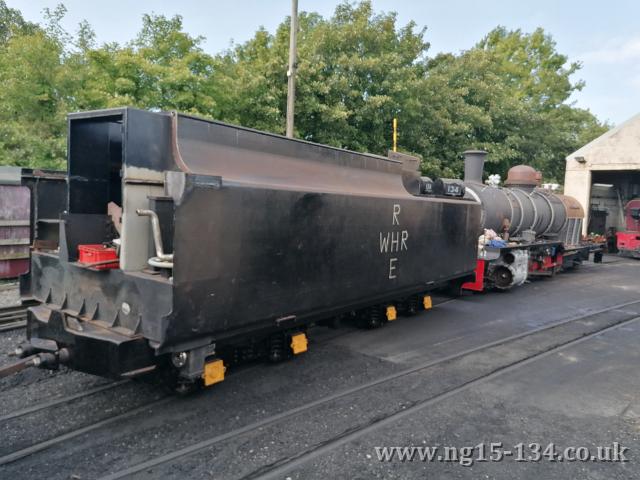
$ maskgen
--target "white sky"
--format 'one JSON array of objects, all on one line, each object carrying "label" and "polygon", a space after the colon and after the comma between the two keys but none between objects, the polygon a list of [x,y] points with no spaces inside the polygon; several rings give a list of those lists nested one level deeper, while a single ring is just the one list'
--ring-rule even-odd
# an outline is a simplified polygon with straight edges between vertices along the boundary
[{"label": "white sky", "polygon": [[[583,63],[583,68],[574,78],[586,80],[586,88],[573,97],[578,106],[589,109],[601,119],[618,124],[640,111],[640,2],[632,0],[613,0],[606,2],[591,0],[538,0],[531,2],[508,0],[449,0],[445,2],[436,0],[373,0],[375,11],[396,11],[402,25],[410,20],[428,28],[426,38],[431,44],[430,56],[445,51],[456,52],[469,48],[490,30],[498,25],[530,31],[541,25],[557,42],[559,51]],[[227,48],[232,40],[242,42],[250,38],[261,24],[271,32],[290,12],[290,0],[212,0],[206,1],[184,0],[180,2],[163,0],[110,1],[65,0],[68,13],[63,25],[73,33],[82,19],[88,20],[96,32],[99,42],[115,41],[123,43],[133,38],[140,28],[142,14],[153,12],[170,16],[177,14],[183,15],[185,28],[190,34],[206,36],[205,50],[213,54]],[[60,0],[7,0],[9,6],[20,10],[29,21],[42,21],[42,8],[54,8]],[[299,10],[315,11],[329,17],[339,2],[335,0],[299,0]]]}]

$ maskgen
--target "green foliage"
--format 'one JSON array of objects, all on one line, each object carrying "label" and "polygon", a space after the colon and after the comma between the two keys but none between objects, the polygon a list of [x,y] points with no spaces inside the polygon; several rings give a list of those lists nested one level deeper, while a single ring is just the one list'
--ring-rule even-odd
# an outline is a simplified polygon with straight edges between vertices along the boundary
[{"label": "green foliage", "polygon": [[[370,0],[356,4],[340,3],[331,19],[303,11],[299,17],[296,134],[301,139],[384,155],[391,144],[391,119],[399,118],[401,150],[422,156],[424,173],[434,176],[459,176],[462,172],[461,152],[470,147],[489,150],[491,173],[503,173],[514,164],[524,162],[543,170],[549,178],[562,179],[565,155],[606,130],[590,112],[573,107],[569,97],[584,85],[570,79],[581,67],[556,51],[554,40],[541,29],[529,34],[497,27],[471,49],[458,55],[444,54],[429,59],[426,31],[413,24],[398,25],[396,13],[374,13]],[[66,112],[129,105],[147,109],[176,110],[283,134],[285,122],[289,18],[272,34],[260,28],[251,39],[213,57],[202,50],[202,39],[184,32],[181,16],[144,15],[139,35],[126,45],[110,44],[96,45],[95,34],[87,22],[82,22],[73,36],[60,27],[66,10],[62,5],[46,12],[44,25],[31,24],[0,0],[0,159],[0,163],[59,168],[64,165]]]},{"label": "green foliage", "polygon": [[9,16],[4,13],[8,11],[4,2],[0,6],[2,17],[3,31],[8,32],[0,45],[0,140],[0,164],[9,164],[25,166],[61,167],[64,163],[65,136],[64,127],[64,105],[57,87],[62,73],[60,62],[61,48],[60,44],[43,30],[28,24],[14,11]]},{"label": "green foliage", "polygon": [[[529,164],[544,172],[546,179],[561,181],[564,175],[565,156],[605,131],[609,127],[600,124],[590,112],[573,107],[568,102],[572,93],[584,87],[582,82],[572,83],[569,77],[579,69],[578,63],[568,63],[567,57],[556,53],[554,41],[540,29],[531,34],[524,34],[518,30],[509,32],[500,26],[491,32],[475,47],[457,56],[448,54],[438,56],[429,62],[428,73],[431,80],[438,77],[461,94],[467,109],[459,118],[459,126],[465,134],[461,137],[447,134],[448,140],[437,141],[442,147],[439,151],[446,165],[456,173],[461,173],[462,164],[458,157],[459,152],[470,145],[490,152],[488,169],[504,176],[511,166],[521,163]],[[438,90],[446,93],[446,87]]]}]

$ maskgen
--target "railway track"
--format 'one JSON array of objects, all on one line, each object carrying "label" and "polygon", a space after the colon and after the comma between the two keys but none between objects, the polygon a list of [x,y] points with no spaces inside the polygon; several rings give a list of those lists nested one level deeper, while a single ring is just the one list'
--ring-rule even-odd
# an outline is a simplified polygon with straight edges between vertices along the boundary
[{"label": "railway track", "polygon": [[99,421],[44,441],[22,449],[13,452],[0,458],[0,466],[8,464],[42,451],[76,437],[87,433],[102,427],[122,421],[142,414],[147,413],[155,407],[165,404],[173,400],[172,396],[160,398],[119,414],[110,416]]},{"label": "railway track", "polygon": [[[209,438],[185,447],[104,476],[100,480],[112,480],[129,477],[165,464],[173,463],[209,448],[244,436],[302,415],[309,415],[311,411],[342,399],[364,393],[369,390],[384,386],[403,378],[452,361],[462,361],[466,357],[540,334],[547,334],[555,330],[564,328],[581,321],[595,318],[599,315],[633,306],[640,306],[640,300],[617,305],[584,315],[574,317],[489,343],[439,359],[427,362],[369,382],[318,399],[310,403],[265,418],[261,420],[247,425]],[[287,457],[279,459],[244,475],[243,479],[261,479],[284,478],[286,472],[341,445],[439,401],[444,400],[458,393],[529,363],[583,342],[608,331],[638,320],[640,311],[634,311],[613,322],[607,322],[590,330],[574,336],[568,340],[555,342],[541,350],[505,364],[438,394],[424,398],[400,409],[387,414],[375,416],[373,420],[347,429],[331,438],[320,442],[303,451]],[[0,465],[4,462],[0,457]]]},{"label": "railway track", "polygon": [[[255,470],[241,477],[242,480],[274,480],[279,479],[296,468],[332,451],[342,445],[357,440],[361,437],[416,413],[439,402],[444,401],[458,394],[508,373],[528,364],[582,343],[602,334],[630,323],[638,321],[640,316],[615,324],[545,350],[517,361],[437,395],[424,399],[391,414],[378,418],[371,422],[350,430],[345,431],[329,440],[313,446],[291,456],[279,459],[275,462]],[[109,478],[123,478],[121,477],[105,477]]]},{"label": "railway track", "polygon": [[130,381],[128,379],[102,385],[77,393],[59,398],[53,399],[49,401],[32,405],[23,409],[14,411],[4,415],[0,416],[0,422],[23,416],[49,408],[55,407],[66,403],[74,401],[116,388]]},{"label": "railway track", "polygon": [[[88,397],[116,388],[131,381],[127,379],[102,385],[80,392],[58,398],[56,398],[5,414],[0,416],[0,422],[34,413],[42,410],[62,405],[66,403],[82,399]],[[321,337],[320,344],[329,342],[336,338],[360,332],[359,328],[352,330],[326,334]],[[454,300],[450,298],[442,296],[434,297],[434,308]],[[235,375],[251,367],[241,367],[231,374]],[[22,307],[26,316],[26,307]],[[19,308],[19,306],[9,308]],[[11,327],[15,329],[20,327]]]},{"label": "railway track", "polygon": [[[320,398],[312,402],[265,418],[259,421],[219,434],[182,448],[129,467],[106,476],[103,480],[127,477],[161,465],[178,461],[210,447],[242,437],[248,434],[344,399],[391,383],[413,374],[499,346],[564,327],[591,317],[640,304],[640,300],[624,303],[557,322],[489,343],[445,357],[420,364],[402,371]],[[349,430],[293,456],[284,458],[246,474],[246,478],[271,478],[300,464],[348,441],[359,434],[365,434],[375,425],[381,426],[405,415],[405,409],[376,418],[374,423],[369,422]],[[454,394],[497,375],[511,370],[525,363],[570,346],[634,320],[638,317],[638,312],[630,312],[623,319],[596,327],[592,331],[553,346],[506,365],[440,394],[426,398],[408,408],[413,411],[449,397]],[[164,397],[135,408],[54,437],[0,457],[0,465],[10,464],[53,447],[97,429],[124,421],[169,402],[174,397]],[[120,382],[37,405],[0,417],[0,421],[14,418],[90,395],[118,386]]]}]

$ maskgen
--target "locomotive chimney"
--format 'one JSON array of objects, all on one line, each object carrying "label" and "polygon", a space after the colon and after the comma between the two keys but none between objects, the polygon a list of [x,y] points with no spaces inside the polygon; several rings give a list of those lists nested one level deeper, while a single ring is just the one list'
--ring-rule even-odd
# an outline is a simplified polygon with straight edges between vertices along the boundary
[{"label": "locomotive chimney", "polygon": [[464,181],[467,182],[482,183],[482,178],[484,163],[488,152],[481,150],[468,150],[463,153],[465,165],[464,172]]}]

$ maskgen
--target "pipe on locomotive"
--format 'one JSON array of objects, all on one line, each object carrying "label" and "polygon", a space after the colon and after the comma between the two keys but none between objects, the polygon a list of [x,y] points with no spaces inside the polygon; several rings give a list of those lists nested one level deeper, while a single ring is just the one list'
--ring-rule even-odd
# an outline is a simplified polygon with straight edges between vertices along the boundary
[{"label": "pipe on locomotive", "polygon": [[137,209],[136,212],[138,216],[146,216],[150,218],[151,222],[154,244],[156,252],[156,256],[148,259],[149,265],[159,268],[164,268],[173,269],[173,254],[168,254],[164,253],[160,224],[157,213],[152,210],[141,209]]}]

